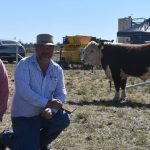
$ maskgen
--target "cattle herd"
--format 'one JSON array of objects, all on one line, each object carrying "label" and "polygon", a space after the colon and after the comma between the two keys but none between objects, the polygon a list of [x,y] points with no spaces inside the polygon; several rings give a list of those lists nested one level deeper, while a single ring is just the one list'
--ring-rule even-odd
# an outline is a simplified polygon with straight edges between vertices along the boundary
[{"label": "cattle herd", "polygon": [[[127,77],[129,76],[138,77],[145,81],[150,78],[150,43],[144,44],[116,44],[101,42],[97,43],[97,42],[92,41],[85,47],[82,61],[86,64],[88,64],[98,66],[100,65],[104,70],[107,77],[114,82],[115,88],[115,94],[113,100],[118,101],[124,100],[126,96],[125,88],[126,88]],[[121,94],[119,93],[120,89],[122,90]]]}]

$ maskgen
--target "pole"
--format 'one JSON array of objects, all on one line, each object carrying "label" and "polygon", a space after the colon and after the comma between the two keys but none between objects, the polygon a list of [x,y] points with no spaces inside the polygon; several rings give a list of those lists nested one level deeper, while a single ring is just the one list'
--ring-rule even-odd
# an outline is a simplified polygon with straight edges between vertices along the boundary
[{"label": "pole", "polygon": [[16,63],[18,63],[18,45],[16,43]]},{"label": "pole", "polygon": [[150,84],[150,80],[147,80],[149,81],[138,83],[139,84],[129,85],[126,87],[128,89],[134,87],[143,85],[147,85]]}]

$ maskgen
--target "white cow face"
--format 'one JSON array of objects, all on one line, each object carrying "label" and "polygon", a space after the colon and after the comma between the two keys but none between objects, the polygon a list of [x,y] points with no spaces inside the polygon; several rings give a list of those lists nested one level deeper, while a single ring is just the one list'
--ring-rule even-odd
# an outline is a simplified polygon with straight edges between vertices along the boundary
[{"label": "white cow face", "polygon": [[85,64],[94,65],[99,66],[97,65],[101,65],[101,59],[102,55],[101,57],[101,51],[98,47],[98,43],[97,43],[93,41],[92,41],[85,47],[83,57],[82,59]]}]

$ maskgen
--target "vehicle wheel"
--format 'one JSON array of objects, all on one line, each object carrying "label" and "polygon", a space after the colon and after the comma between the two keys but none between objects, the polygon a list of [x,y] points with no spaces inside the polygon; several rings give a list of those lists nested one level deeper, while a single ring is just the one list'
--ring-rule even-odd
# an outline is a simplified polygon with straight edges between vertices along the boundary
[{"label": "vehicle wheel", "polygon": [[93,69],[93,66],[91,65],[83,65],[83,69],[88,70]]},{"label": "vehicle wheel", "polygon": [[13,63],[13,60],[9,59],[11,60],[8,60],[8,63]]},{"label": "vehicle wheel", "polygon": [[66,62],[61,62],[60,64],[63,69],[69,69],[69,64]]}]

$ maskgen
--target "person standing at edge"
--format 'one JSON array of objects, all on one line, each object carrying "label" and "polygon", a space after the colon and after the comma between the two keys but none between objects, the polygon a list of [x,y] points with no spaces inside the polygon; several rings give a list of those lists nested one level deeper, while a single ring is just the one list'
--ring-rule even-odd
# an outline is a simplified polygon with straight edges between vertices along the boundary
[{"label": "person standing at edge", "polygon": [[18,64],[16,68],[15,75],[15,92],[13,97],[12,110],[11,109],[12,125],[13,131],[8,130],[4,130],[1,134],[0,138],[1,146],[1,150],[5,150],[6,146],[13,150],[48,150],[48,146],[52,141],[56,139],[61,132],[70,124],[70,119],[68,114],[62,108],[66,95],[66,91],[64,81],[64,76],[62,68],[51,59],[53,55],[54,47],[53,39],[52,35],[48,34],[38,34],[37,37],[37,42],[35,45],[35,53],[31,56],[22,59]]},{"label": "person standing at edge", "polygon": [[0,58],[0,121],[2,121],[4,113],[6,112],[8,99],[9,91],[8,80],[8,76],[7,71],[4,64]]}]

